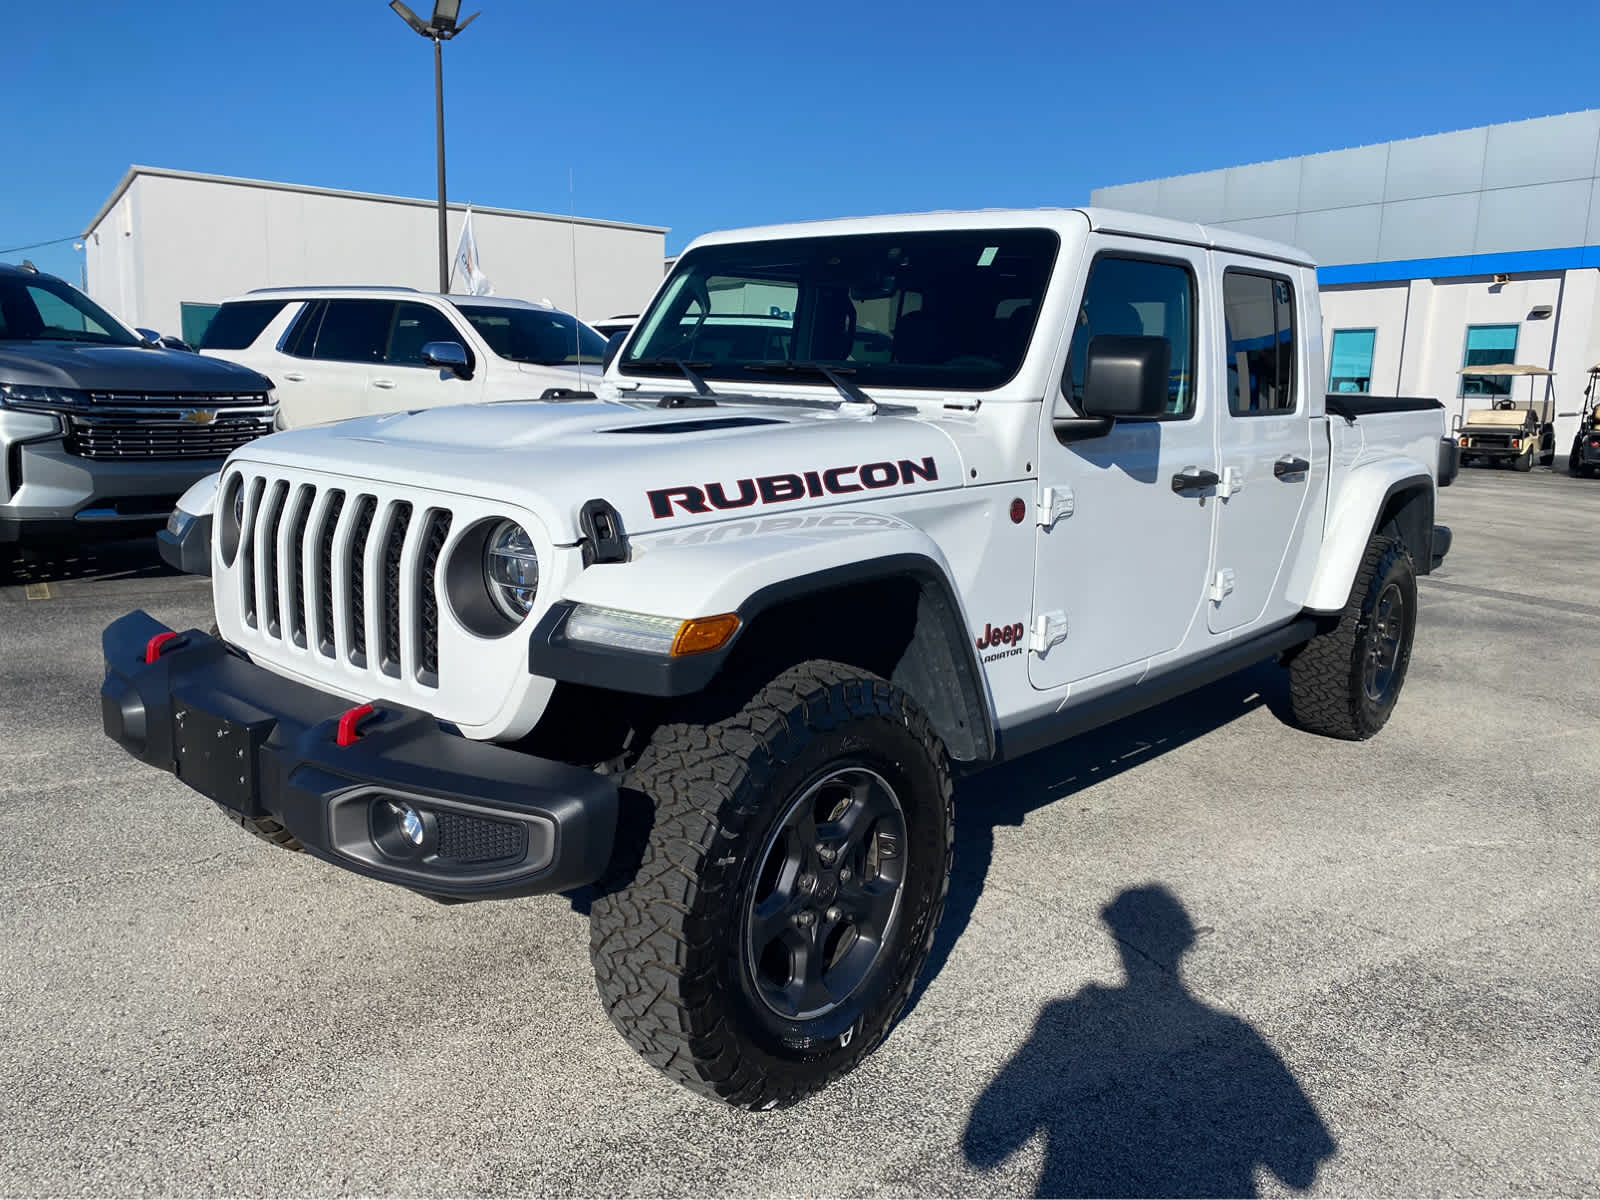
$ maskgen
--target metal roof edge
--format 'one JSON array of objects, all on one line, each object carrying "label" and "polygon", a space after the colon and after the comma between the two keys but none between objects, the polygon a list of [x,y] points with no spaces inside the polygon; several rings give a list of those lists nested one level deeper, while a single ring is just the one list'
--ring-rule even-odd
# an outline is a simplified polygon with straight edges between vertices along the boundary
[{"label": "metal roof edge", "polygon": [[[437,208],[437,201],[308,185],[194,172],[135,164],[130,166],[113,192],[84,231],[83,236],[90,234],[104,219],[139,175],[291,192],[430,208]],[[478,205],[471,205],[475,213],[609,228],[666,235],[670,228],[596,218],[581,217]],[[450,211],[465,212],[468,204],[448,201],[447,206]]]}]

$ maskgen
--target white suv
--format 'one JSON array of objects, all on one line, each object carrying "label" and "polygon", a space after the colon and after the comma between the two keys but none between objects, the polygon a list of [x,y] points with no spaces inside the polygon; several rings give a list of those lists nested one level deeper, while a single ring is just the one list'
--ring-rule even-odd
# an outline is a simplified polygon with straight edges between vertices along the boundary
[{"label": "white suv", "polygon": [[552,307],[516,299],[432,294],[399,287],[264,288],[224,302],[203,337],[200,352],[248,366],[272,379],[280,399],[279,427],[294,428],[380,413],[483,401],[539,398],[551,389],[580,390],[599,381],[606,339],[573,316]]}]

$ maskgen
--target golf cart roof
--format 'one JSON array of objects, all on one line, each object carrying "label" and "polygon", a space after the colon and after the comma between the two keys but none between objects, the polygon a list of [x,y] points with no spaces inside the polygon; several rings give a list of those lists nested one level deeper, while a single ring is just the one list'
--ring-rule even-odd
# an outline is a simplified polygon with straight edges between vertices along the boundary
[{"label": "golf cart roof", "polygon": [[1507,375],[1552,376],[1556,373],[1542,366],[1522,364],[1487,364],[1465,367],[1458,370],[1459,375],[1498,376]]}]

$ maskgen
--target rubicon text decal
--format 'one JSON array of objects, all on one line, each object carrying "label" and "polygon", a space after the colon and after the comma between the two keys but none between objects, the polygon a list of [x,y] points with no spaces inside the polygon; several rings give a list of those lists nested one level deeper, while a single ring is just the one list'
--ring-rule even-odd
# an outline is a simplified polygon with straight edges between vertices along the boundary
[{"label": "rubicon text decal", "polygon": [[934,458],[929,456],[917,461],[905,459],[806,471],[798,474],[781,474],[739,479],[730,486],[714,481],[701,486],[684,486],[649,490],[647,494],[655,519],[674,516],[674,504],[681,513],[697,514],[771,504],[915,484],[919,481],[937,481],[938,475]]}]

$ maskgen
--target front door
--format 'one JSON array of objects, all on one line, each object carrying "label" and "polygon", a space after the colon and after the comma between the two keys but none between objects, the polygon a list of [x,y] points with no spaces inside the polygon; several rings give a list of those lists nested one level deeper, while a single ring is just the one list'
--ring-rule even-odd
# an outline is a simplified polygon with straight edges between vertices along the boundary
[{"label": "front door", "polygon": [[1284,598],[1283,575],[1305,531],[1303,515],[1309,495],[1321,495],[1326,483],[1326,453],[1314,454],[1304,398],[1314,382],[1301,378],[1301,327],[1296,308],[1299,298],[1290,273],[1276,274],[1218,253],[1215,266],[1223,298],[1226,403],[1219,417],[1219,512],[1209,629],[1216,634],[1292,612]]},{"label": "front door", "polygon": [[[1214,319],[1198,298],[1209,264],[1205,250],[1174,245],[1152,255],[1149,242],[1096,236],[1090,242],[1091,264],[1073,333],[1065,347],[1054,416],[1042,425],[1038,464],[1042,495],[1037,541],[1030,680],[1040,690],[1081,683],[1089,690],[1141,674],[1148,658],[1177,648],[1195,624],[1205,596],[1216,504],[1203,473],[1215,468],[1216,366]],[[1162,336],[1171,343],[1168,412],[1159,418],[1122,421],[1098,435],[1079,416],[1088,341],[1100,333]]]},{"label": "front door", "polygon": [[[487,365],[476,361],[471,341],[442,311],[424,303],[405,301],[397,304],[382,361],[371,371],[367,403],[368,412],[384,413],[471,402],[481,397]],[[430,342],[454,342],[466,349],[474,377],[465,379],[424,362],[421,349]]]}]

